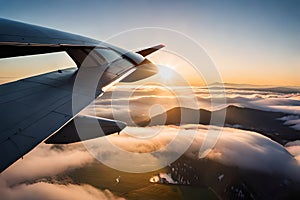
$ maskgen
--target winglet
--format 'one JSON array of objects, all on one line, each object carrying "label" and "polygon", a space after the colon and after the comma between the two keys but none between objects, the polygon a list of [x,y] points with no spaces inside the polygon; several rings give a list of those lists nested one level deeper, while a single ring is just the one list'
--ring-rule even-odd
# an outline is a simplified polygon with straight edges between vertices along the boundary
[{"label": "winglet", "polygon": [[164,44],[160,44],[158,45],[144,49],[137,52],[135,52],[145,57],[146,56],[166,46]]}]

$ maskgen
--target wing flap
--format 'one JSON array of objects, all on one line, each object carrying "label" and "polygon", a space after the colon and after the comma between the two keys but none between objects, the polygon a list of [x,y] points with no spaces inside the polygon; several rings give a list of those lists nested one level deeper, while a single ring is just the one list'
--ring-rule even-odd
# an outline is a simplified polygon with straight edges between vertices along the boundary
[{"label": "wing flap", "polygon": [[126,127],[126,124],[120,121],[107,119],[98,117],[90,116],[86,116],[78,115],[71,121],[57,132],[47,139],[44,143],[51,144],[66,144],[83,141],[100,137],[112,134],[120,131]]}]

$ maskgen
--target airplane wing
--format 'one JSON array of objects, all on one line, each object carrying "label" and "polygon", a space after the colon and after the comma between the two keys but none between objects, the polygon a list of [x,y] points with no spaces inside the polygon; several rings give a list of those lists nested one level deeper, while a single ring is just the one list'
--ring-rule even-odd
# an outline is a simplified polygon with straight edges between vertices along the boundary
[{"label": "airplane wing", "polygon": [[[0,86],[0,173],[43,141],[47,143],[65,144],[107,135],[122,130],[127,124],[117,121],[91,116],[79,116],[78,113],[100,95],[109,87],[126,78],[130,78],[133,81],[148,77],[155,74],[158,70],[155,66],[141,55],[137,53],[127,51],[109,44],[92,39],[68,33],[42,27],[4,19],[0,19],[0,58],[4,58],[64,51],[73,59],[77,67],[68,69],[55,71],[5,84]],[[75,119],[86,125],[87,134],[82,137],[78,136],[74,122]],[[103,130],[102,134],[88,132],[88,126],[92,123],[99,123]]]}]

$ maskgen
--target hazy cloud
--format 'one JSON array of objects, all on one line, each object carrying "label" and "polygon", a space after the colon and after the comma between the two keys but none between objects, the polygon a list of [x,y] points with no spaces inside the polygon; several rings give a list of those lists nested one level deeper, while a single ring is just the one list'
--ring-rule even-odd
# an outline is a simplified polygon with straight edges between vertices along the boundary
[{"label": "hazy cloud", "polygon": [[43,180],[44,177],[49,177],[57,175],[71,169],[82,167],[94,161],[94,159],[80,144],[55,146],[51,145],[41,144],[22,159],[18,161],[6,170],[0,174],[0,189],[1,199],[10,200],[38,200],[42,199],[47,200],[51,200],[55,199],[59,200],[72,199],[76,200],[87,199],[91,200],[96,199],[106,200],[119,199],[123,199],[116,196],[108,190],[102,191],[89,185],[79,185],[68,183],[64,183],[64,181],[57,181],[54,183],[47,182],[47,180]]},{"label": "hazy cloud", "polygon": [[[214,110],[221,109],[229,105],[233,105],[237,106],[269,111],[275,111],[295,115],[300,115],[300,94],[292,90],[288,93],[286,89],[284,93],[274,89],[274,91],[259,89],[226,89],[225,96],[223,95],[222,91],[217,89],[209,90],[207,88],[197,87],[190,88],[188,91],[186,87],[169,87],[165,88],[162,86],[144,86],[136,89],[134,86],[116,86],[110,91],[95,101],[95,107],[90,107],[85,110],[90,112],[95,108],[97,115],[104,117],[119,116],[148,116],[154,105],[160,105],[163,111],[180,106],[195,109],[203,108],[201,109]],[[299,128],[298,122],[292,128]],[[224,104],[224,97],[226,98],[226,104]],[[212,108],[212,101],[214,106]]]},{"label": "hazy cloud", "polygon": [[70,184],[64,185],[47,183],[45,182],[41,182],[30,184],[22,184],[11,187],[7,186],[3,181],[0,181],[0,189],[1,199],[10,200],[41,200],[39,199],[48,200],[67,200],[65,199],[80,200],[84,199],[93,200],[99,200],[99,199],[103,200],[124,199],[118,197],[113,194],[108,190],[101,191],[89,185],[78,185]]},{"label": "hazy cloud", "polygon": [[15,163],[2,173],[1,172],[0,178],[6,180],[8,184],[15,184],[24,181],[32,180],[43,177],[56,175],[65,171],[69,169],[81,167],[93,161],[93,157],[92,157],[79,145],[75,145],[78,147],[73,149],[73,146],[66,146],[62,150],[54,148],[52,145],[47,145],[42,143],[38,146],[31,152],[22,159],[21,159]]},{"label": "hazy cloud", "polygon": [[289,115],[285,116],[277,119],[285,122],[283,123],[286,125],[287,125],[296,130],[300,130],[300,120],[299,116],[295,115]]},{"label": "hazy cloud", "polygon": [[290,142],[285,145],[286,149],[293,155],[299,164],[300,166],[300,140],[295,141],[291,142]]}]

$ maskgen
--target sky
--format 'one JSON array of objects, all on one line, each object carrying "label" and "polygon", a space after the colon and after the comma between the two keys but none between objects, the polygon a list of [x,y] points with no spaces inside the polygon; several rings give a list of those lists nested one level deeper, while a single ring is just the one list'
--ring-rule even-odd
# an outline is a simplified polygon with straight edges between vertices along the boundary
[{"label": "sky", "polygon": [[[299,76],[300,70],[300,2],[296,0],[278,1],[274,0],[270,1],[213,1],[160,1],[156,0],[152,1],[141,0],[137,1],[82,1],[78,0],[42,1],[18,1],[12,0],[8,1],[0,0],[0,17],[36,24],[91,37],[97,39],[106,41],[113,36],[122,32],[143,27],[159,27],[184,34],[202,47],[214,63],[224,82],[235,83],[243,83],[265,85],[300,86]],[[116,42],[116,44],[128,49],[150,45],[154,43],[152,32],[145,31],[140,36],[145,42],[136,41],[130,36],[127,41]],[[189,48],[183,48],[180,54],[198,52],[192,44]],[[1,76],[13,76],[13,72],[1,69]],[[167,41],[166,51],[173,44],[181,45],[178,41]],[[192,63],[197,66],[202,63]],[[49,64],[53,64],[53,60]]]}]

